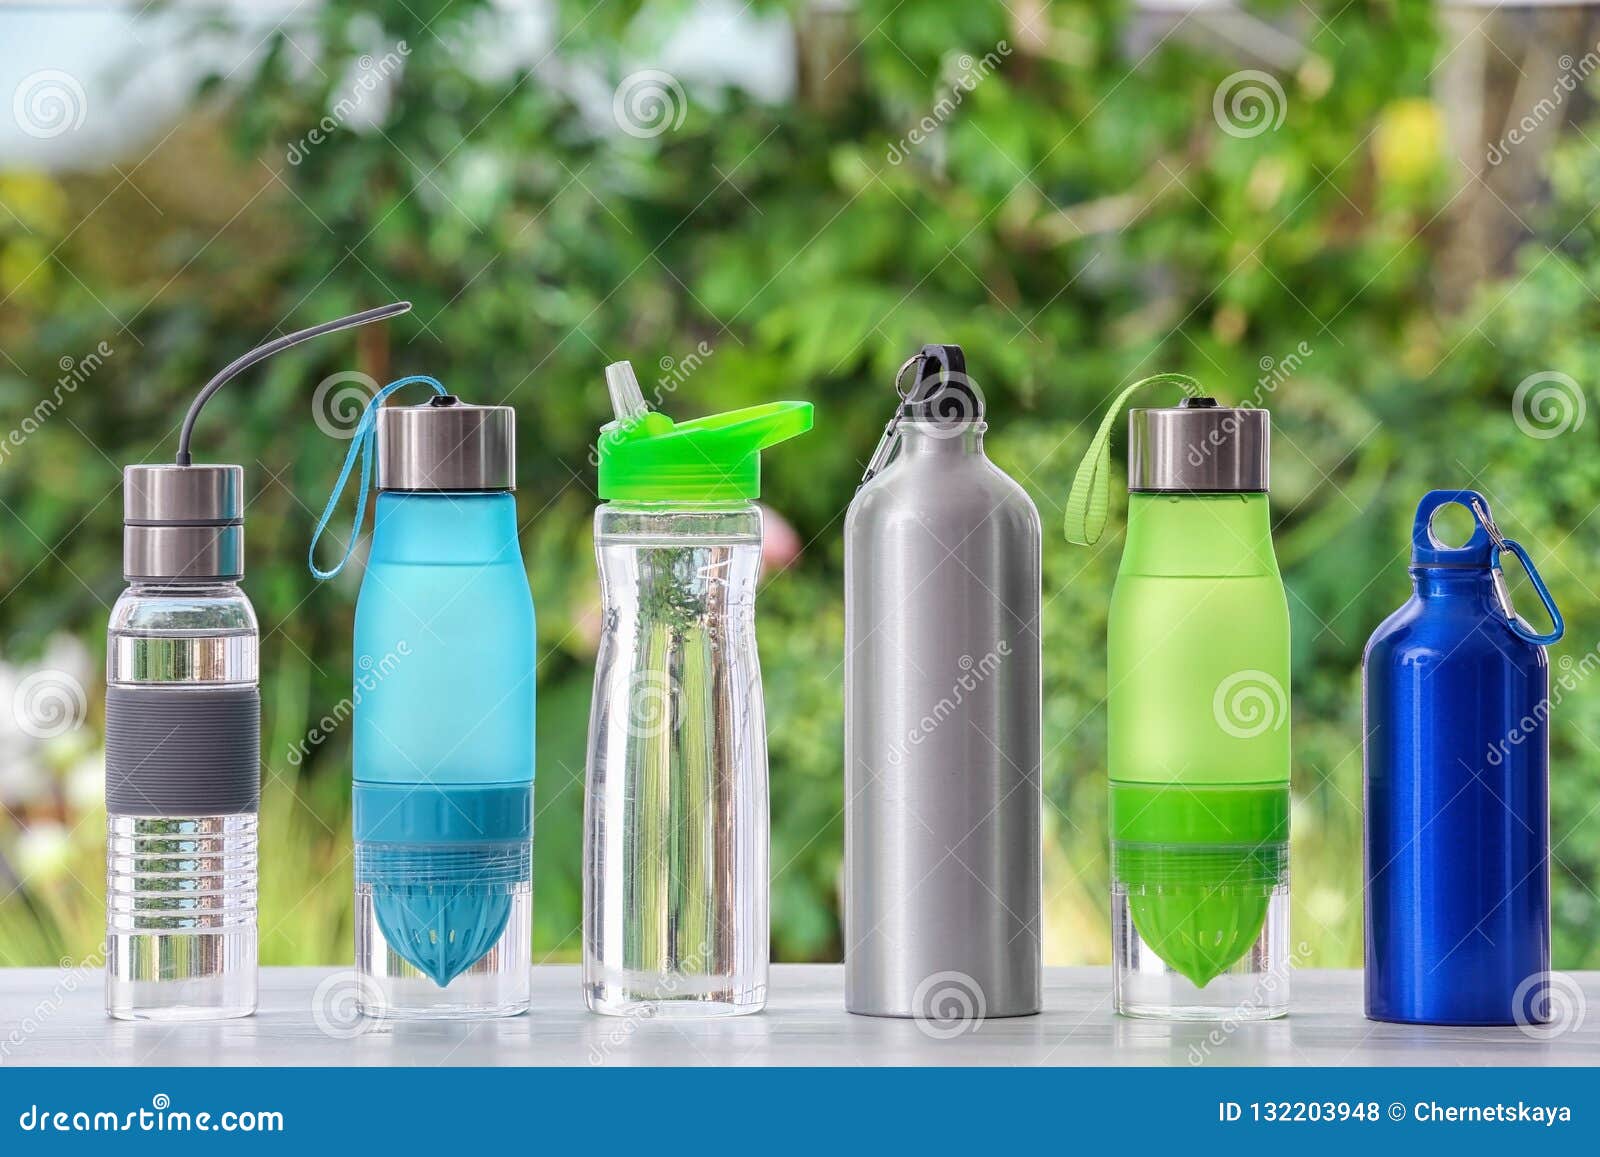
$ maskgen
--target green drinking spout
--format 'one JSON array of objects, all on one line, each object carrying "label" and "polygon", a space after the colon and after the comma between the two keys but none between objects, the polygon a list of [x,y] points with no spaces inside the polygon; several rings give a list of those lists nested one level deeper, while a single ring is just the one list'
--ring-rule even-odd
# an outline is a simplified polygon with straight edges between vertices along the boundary
[{"label": "green drinking spout", "polygon": [[781,401],[680,422],[648,407],[630,364],[621,361],[606,368],[606,382],[616,419],[602,428],[599,445],[601,497],[607,500],[692,503],[747,502],[760,496],[760,451],[808,431],[813,424],[814,410],[810,402]]}]

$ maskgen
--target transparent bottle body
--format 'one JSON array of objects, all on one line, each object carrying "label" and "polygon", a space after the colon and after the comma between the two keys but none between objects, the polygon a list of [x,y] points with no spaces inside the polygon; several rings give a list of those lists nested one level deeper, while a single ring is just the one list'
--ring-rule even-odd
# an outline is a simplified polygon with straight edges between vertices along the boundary
[{"label": "transparent bottle body", "polygon": [[584,987],[590,1009],[615,1015],[718,1016],[758,1011],[765,1004],[769,947],[769,849],[766,733],[754,627],[754,602],[761,561],[761,520],[755,505],[684,507],[610,504],[597,511],[595,533],[603,596],[603,620],[589,733],[585,814]]},{"label": "transparent bottle body", "polygon": [[[180,1020],[246,1016],[255,1010],[257,991],[257,813],[191,814],[107,803],[106,1004],[109,1015],[121,1019]],[[258,676],[258,626],[251,603],[235,583],[135,584],[123,593],[112,610],[108,632],[107,681],[110,687],[149,687],[202,696],[225,690],[256,687]]]}]

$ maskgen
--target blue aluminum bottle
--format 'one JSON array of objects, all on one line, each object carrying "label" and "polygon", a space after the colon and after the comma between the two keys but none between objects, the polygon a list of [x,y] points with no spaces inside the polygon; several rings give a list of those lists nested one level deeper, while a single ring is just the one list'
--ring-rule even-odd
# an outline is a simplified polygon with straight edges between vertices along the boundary
[{"label": "blue aluminum bottle", "polygon": [[[1548,773],[1549,670],[1544,646],[1559,639],[1563,628],[1558,611],[1522,547],[1499,536],[1485,499],[1474,491],[1429,492],[1418,506],[1413,529],[1413,596],[1372,634],[1364,657],[1366,930],[1366,1015],[1376,1020],[1445,1025],[1505,1025],[1543,1021],[1550,966]],[[1551,617],[1553,630],[1541,635],[1512,611],[1499,564],[1505,551],[1518,556]],[[1454,502],[1470,509],[1476,520],[1471,539],[1457,549],[1442,545],[1430,528],[1436,511]]]}]

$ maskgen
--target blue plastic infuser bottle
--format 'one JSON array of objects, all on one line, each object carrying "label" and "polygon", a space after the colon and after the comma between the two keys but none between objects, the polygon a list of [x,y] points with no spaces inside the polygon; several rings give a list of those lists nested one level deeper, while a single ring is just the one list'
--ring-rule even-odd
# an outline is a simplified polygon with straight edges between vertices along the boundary
[{"label": "blue plastic infuser bottle", "polygon": [[[457,1018],[517,1014],[528,1009],[530,983],[532,806],[534,771],[535,627],[533,603],[520,552],[514,498],[514,412],[510,407],[465,405],[430,378],[408,378],[384,387],[364,415],[336,489],[318,527],[319,536],[359,456],[361,472],[356,529],[364,516],[368,464],[376,442],[378,493],[373,537],[355,615],[354,812],[358,1000],[366,1016]],[[422,381],[439,394],[421,406],[381,407],[389,392]]]},{"label": "blue plastic infuser bottle", "polygon": [[[1553,997],[1550,964],[1548,766],[1550,675],[1545,649],[1564,633],[1561,616],[1522,545],[1500,536],[1483,495],[1466,489],[1428,492],[1417,508],[1412,535],[1412,597],[1373,634],[1364,657],[1366,873],[1366,1014],[1376,1020],[1445,1025],[1530,1025],[1548,1021]],[[1513,611],[1501,571],[1501,556],[1509,551],[1520,560],[1552,623],[1542,634]],[[1432,529],[1436,513],[1453,504],[1468,508],[1476,520],[1470,539],[1458,548],[1443,544]]]}]

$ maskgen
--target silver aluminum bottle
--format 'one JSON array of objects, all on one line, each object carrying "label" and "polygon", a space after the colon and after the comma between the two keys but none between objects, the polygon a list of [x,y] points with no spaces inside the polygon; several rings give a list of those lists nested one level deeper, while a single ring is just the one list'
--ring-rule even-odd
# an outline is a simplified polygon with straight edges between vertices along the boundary
[{"label": "silver aluminum bottle", "polygon": [[957,346],[927,346],[907,364],[913,381],[846,516],[846,740],[845,964],[847,1009],[853,1013],[903,1017],[959,1028],[986,1018],[1034,1014],[1041,1008],[1041,755],[1040,521],[1031,498],[983,454],[984,406]]},{"label": "silver aluminum bottle", "polygon": [[112,610],[108,632],[106,720],[107,868],[107,1011],[113,1018],[175,1020],[249,1015],[256,1003],[259,756],[258,631],[256,615],[238,583],[243,576],[242,471],[238,465],[139,465],[125,469],[124,575],[129,585]]}]

